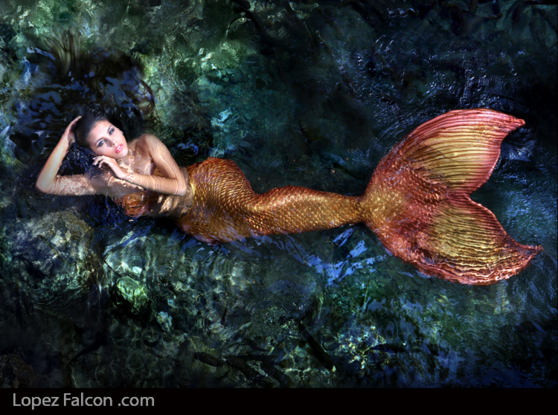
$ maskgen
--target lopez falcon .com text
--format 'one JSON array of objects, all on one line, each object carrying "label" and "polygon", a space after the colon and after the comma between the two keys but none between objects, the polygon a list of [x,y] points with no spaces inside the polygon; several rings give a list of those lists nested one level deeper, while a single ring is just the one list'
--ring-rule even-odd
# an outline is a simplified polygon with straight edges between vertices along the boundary
[{"label": "lopez falcon .com text", "polygon": [[18,398],[14,392],[13,397],[13,407],[30,407],[34,409],[37,407],[57,407],[61,406],[68,407],[110,407],[114,406],[114,401],[118,401],[115,406],[130,407],[155,407],[155,402],[154,397],[124,397],[120,399],[116,399],[106,396],[85,396],[84,393],[77,394],[65,393],[61,396],[39,397],[29,397],[27,396]]}]

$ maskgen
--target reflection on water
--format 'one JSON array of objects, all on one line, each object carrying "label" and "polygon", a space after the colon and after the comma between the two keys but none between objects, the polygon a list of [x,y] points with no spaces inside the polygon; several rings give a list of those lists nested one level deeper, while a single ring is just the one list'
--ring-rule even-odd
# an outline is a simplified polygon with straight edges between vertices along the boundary
[{"label": "reflection on water", "polygon": [[[1,170],[0,285],[0,370],[6,386],[422,386],[556,386],[556,101],[556,7],[504,1],[440,4],[431,1],[329,2],[264,2],[221,0],[170,1],[4,0],[0,5],[0,118]],[[422,122],[452,109],[488,107],[525,119],[527,125],[505,139],[500,160],[490,180],[472,198],[492,210],[506,230],[521,243],[546,247],[527,269],[511,279],[488,287],[462,286],[423,276],[413,267],[391,256],[371,232],[359,225],[308,234],[266,237],[213,247],[180,233],[171,223],[144,218],[130,221],[105,198],[53,197],[35,191],[35,178],[66,125],[90,102],[115,106],[117,119],[129,139],[146,130],[162,139],[182,166],[213,156],[233,159],[244,170],[256,193],[289,184],[354,195],[362,194],[376,164],[396,142]],[[65,174],[77,173],[80,167],[66,163]]]}]

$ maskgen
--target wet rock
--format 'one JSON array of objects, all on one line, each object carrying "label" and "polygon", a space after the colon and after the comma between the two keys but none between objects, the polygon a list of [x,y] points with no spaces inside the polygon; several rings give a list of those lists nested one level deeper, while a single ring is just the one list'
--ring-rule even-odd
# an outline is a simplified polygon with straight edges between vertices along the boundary
[{"label": "wet rock", "polygon": [[321,290],[313,279],[310,274],[297,275],[269,276],[263,280],[263,286],[256,300],[251,305],[251,321],[250,334],[256,339],[264,338],[276,341],[281,341],[287,336],[299,337],[298,323],[302,321],[312,324],[320,313],[321,301]]},{"label": "wet rock", "polygon": [[[35,9],[13,2],[6,6],[0,29],[0,135],[17,130],[19,151],[0,143],[2,231],[0,235],[0,371],[6,386],[127,387],[225,386],[230,387],[339,386],[556,386],[556,323],[545,325],[556,289],[555,225],[555,63],[555,10],[543,5],[514,6],[500,2],[502,17],[490,20],[495,2],[480,1],[475,12],[462,2],[443,5],[421,0],[416,13],[400,0],[377,2],[303,2],[213,1],[167,2],[148,0],[90,5],[87,1],[73,11],[67,2],[45,0]],[[453,108],[491,107],[526,119],[526,126],[508,138],[512,149],[528,150],[529,166],[521,170],[509,150],[490,180],[486,198],[506,230],[519,241],[545,244],[545,254],[520,276],[500,284],[507,292],[489,287],[465,287],[418,276],[414,268],[389,255],[368,228],[358,225],[341,230],[260,239],[212,247],[175,232],[168,223],[145,218],[116,226],[97,222],[94,229],[61,198],[55,214],[27,195],[12,191],[12,160],[17,156],[36,169],[68,121],[70,108],[90,99],[118,105],[122,113],[150,112],[145,126],[168,146],[180,166],[203,160],[211,153],[236,160],[259,193],[286,184],[359,196],[377,163],[402,136],[421,123]],[[81,38],[67,36],[52,57],[36,41],[70,20]],[[513,368],[506,376],[486,375],[484,368]],[[119,59],[99,59],[106,52],[130,64],[124,70]],[[533,19],[519,19],[514,7]],[[97,62],[86,62],[85,56],[97,56]],[[503,334],[495,327],[513,327]]]},{"label": "wet rock", "polygon": [[169,331],[172,327],[172,316],[165,312],[159,312],[156,317],[156,318],[158,322],[161,326],[164,331]]},{"label": "wet rock", "polygon": [[20,353],[0,355],[0,377],[3,383],[0,387],[7,388],[23,388],[35,386],[35,382],[37,375],[33,368],[27,363]]},{"label": "wet rock", "polygon": [[148,295],[145,286],[129,277],[126,276],[119,279],[116,283],[116,291],[125,302],[129,303],[130,306],[133,312],[137,313],[145,306],[148,300]]},{"label": "wet rock", "polygon": [[65,211],[50,212],[26,222],[22,227],[14,227],[9,234],[13,267],[19,274],[19,284],[29,287],[29,293],[37,305],[57,312],[76,305],[85,302],[92,286],[102,283],[104,275],[98,248],[93,229],[82,220],[73,208]]}]

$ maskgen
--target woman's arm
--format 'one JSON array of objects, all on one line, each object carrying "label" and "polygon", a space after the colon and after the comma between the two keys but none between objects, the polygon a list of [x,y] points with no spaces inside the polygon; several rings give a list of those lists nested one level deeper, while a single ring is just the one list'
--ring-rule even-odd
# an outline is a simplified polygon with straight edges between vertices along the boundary
[{"label": "woman's arm", "polygon": [[54,149],[40,173],[37,180],[36,185],[37,190],[46,193],[60,195],[84,195],[97,193],[97,189],[93,185],[91,181],[84,175],[64,176],[58,176],[58,172],[61,164],[68,151],[70,145],[74,140],[72,129],[74,125],[81,117],[77,117],[67,127],[58,143]]},{"label": "woman's arm", "polygon": [[155,136],[148,134],[144,134],[138,139],[136,149],[146,153],[153,161],[156,167],[164,177],[152,175],[145,175],[137,173],[126,173],[122,171],[114,159],[104,156],[100,156],[96,158],[94,164],[107,164],[111,169],[116,177],[120,179],[141,187],[145,189],[154,191],[162,194],[183,196],[187,194],[190,188],[188,179],[182,172],[166,146]]},{"label": "woman's arm", "polygon": [[184,196],[188,191],[190,186],[179,167],[166,146],[156,137],[150,134],[144,134],[138,143],[149,155],[153,161],[156,167],[164,177],[134,173],[129,174],[123,179],[129,182],[160,193],[173,195]]}]

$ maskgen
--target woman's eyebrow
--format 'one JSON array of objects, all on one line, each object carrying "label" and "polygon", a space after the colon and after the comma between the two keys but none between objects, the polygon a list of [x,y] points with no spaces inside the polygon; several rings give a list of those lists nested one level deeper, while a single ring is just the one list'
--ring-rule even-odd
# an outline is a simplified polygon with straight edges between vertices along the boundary
[{"label": "woman's eyebrow", "polygon": [[[106,137],[101,137],[95,142],[96,146],[100,140],[106,139]],[[113,125],[109,125],[107,128],[107,133],[108,133],[110,129],[112,126]]]}]

